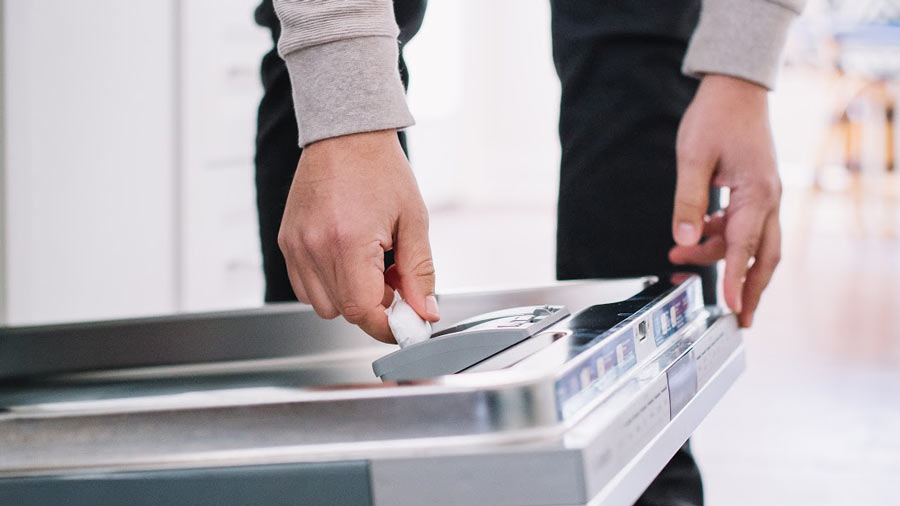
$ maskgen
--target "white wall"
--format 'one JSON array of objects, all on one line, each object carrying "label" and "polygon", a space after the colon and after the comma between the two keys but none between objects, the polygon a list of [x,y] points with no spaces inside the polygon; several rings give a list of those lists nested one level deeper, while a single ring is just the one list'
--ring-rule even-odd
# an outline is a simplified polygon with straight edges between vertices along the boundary
[{"label": "white wall", "polygon": [[421,31],[405,50],[411,78],[408,101],[418,123],[409,132],[411,162],[431,213],[431,241],[439,291],[473,287],[542,284],[555,280],[555,207],[557,191],[560,149],[557,135],[559,83],[552,64],[549,5],[545,0],[430,0]]},{"label": "white wall", "polygon": [[258,0],[183,0],[181,22],[182,42],[180,115],[181,121],[181,206],[182,214],[180,234],[183,254],[180,272],[181,309],[193,310],[256,305],[262,301],[263,283],[256,210],[253,160],[257,108],[262,94],[259,73],[260,58],[271,46],[271,38],[265,30],[255,25],[252,16]]},{"label": "white wall", "polygon": [[473,206],[516,206],[553,205],[556,199],[560,150],[557,132],[559,84],[552,62],[549,3],[543,0],[433,0],[429,2],[423,27],[406,49],[406,58],[410,72],[409,104],[418,124],[409,131],[411,159],[429,205],[458,204]]},{"label": "white wall", "polygon": [[6,0],[4,21],[5,99],[7,236],[4,244],[8,257],[8,320],[13,323],[91,318],[172,311],[175,288],[173,223],[174,139],[172,134],[174,78],[172,66],[174,9],[170,1],[136,2],[113,0]]}]

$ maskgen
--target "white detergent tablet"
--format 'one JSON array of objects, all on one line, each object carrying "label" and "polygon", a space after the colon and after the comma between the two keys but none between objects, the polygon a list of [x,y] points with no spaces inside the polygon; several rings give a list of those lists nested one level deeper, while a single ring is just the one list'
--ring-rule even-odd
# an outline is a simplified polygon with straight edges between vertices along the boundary
[{"label": "white detergent tablet", "polygon": [[429,339],[432,333],[432,328],[430,323],[424,320],[403,300],[399,296],[395,296],[394,300],[390,307],[385,310],[388,320],[389,326],[397,342],[401,348]]}]

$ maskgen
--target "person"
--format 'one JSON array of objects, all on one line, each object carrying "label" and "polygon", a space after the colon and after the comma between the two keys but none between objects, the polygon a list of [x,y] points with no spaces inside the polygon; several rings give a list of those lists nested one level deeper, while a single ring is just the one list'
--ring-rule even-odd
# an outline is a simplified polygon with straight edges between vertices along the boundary
[{"label": "person", "polygon": [[[677,0],[633,2],[550,0],[553,59],[562,85],[559,132],[562,149],[558,211],[557,276],[561,279],[633,276],[692,268],[702,275],[707,302],[715,301],[715,262],[724,258],[723,295],[742,326],[750,326],[762,293],[779,261],[781,236],[779,220],[780,185],[768,120],[767,91],[773,87],[786,31],[806,0],[703,0]],[[264,0],[255,13],[258,23],[270,29],[276,47],[263,58],[261,72],[265,92],[259,108],[256,165],[256,182],[267,301],[299,300],[311,304],[322,318],[344,317],[378,340],[393,342],[384,312],[396,288],[422,318],[435,322],[440,316],[434,293],[434,271],[428,237],[428,216],[408,161],[403,130],[415,122],[404,101],[408,75],[401,51],[421,26],[427,0],[273,0]],[[702,504],[702,482],[687,446],[678,452],[638,502],[643,505]],[[718,186],[730,189],[728,209],[718,213]],[[386,270],[385,252],[393,253],[393,266]]]}]

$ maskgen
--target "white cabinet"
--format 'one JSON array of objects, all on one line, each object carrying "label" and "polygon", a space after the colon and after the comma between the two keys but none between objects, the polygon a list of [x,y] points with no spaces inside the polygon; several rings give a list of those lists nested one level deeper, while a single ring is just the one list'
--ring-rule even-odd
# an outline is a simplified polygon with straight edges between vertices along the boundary
[{"label": "white cabinet", "polygon": [[176,255],[174,236],[174,138],[171,131],[174,110],[173,35],[174,3],[163,1],[141,2],[112,0],[7,0],[3,3],[4,107],[3,115],[6,228],[2,243],[6,258],[6,303],[9,323],[67,320],[172,311],[176,284],[173,274]]},{"label": "white cabinet", "polygon": [[254,305],[262,301],[263,284],[256,212],[253,161],[257,109],[262,92],[258,68],[262,56],[272,45],[270,35],[253,23],[253,11],[259,0],[185,0],[181,8],[181,84],[180,112],[182,145],[181,154],[181,241],[183,251],[180,280],[182,309],[194,310]]},{"label": "white cabinet", "polygon": [[143,1],[97,0],[5,0],[3,26],[4,156],[0,181],[5,229],[0,226],[0,288],[0,320],[15,324],[153,314],[180,310],[260,304],[262,285],[255,210],[252,160],[256,109],[261,91],[258,74],[259,59],[270,43],[266,33],[254,24],[252,16],[257,0],[173,0]]}]

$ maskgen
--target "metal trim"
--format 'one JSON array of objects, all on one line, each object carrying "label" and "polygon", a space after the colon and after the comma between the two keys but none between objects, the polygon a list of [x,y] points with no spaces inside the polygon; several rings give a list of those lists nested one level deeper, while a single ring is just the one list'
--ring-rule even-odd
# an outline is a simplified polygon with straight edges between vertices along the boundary
[{"label": "metal trim", "polygon": [[0,0],[0,326],[9,321],[9,299],[10,293],[7,270],[9,239],[6,207],[8,202],[6,176],[7,170],[6,137],[6,78],[8,74],[5,59],[6,32],[5,26],[6,18],[6,0]]}]

